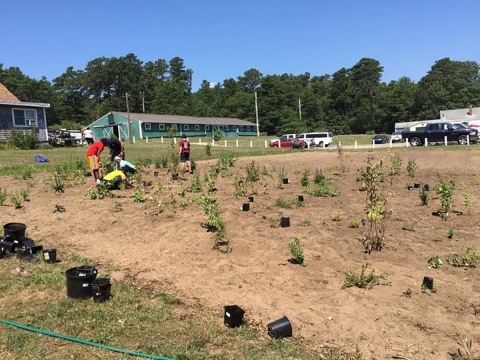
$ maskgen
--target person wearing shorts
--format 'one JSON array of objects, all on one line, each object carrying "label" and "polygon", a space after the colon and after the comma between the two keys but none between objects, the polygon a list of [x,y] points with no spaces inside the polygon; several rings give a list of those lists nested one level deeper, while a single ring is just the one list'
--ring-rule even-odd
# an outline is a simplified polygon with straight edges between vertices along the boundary
[{"label": "person wearing shorts", "polygon": [[103,138],[98,141],[94,142],[89,148],[86,153],[89,165],[89,167],[93,174],[97,184],[100,183],[100,170],[102,166],[101,162],[100,153],[104,150],[105,146],[108,146],[108,139]]},{"label": "person wearing shorts", "polygon": [[186,164],[189,173],[191,174],[193,173],[192,171],[191,164],[189,156],[190,156],[190,144],[185,134],[182,134],[182,139],[179,144],[179,152],[182,170],[185,171],[185,166]]}]

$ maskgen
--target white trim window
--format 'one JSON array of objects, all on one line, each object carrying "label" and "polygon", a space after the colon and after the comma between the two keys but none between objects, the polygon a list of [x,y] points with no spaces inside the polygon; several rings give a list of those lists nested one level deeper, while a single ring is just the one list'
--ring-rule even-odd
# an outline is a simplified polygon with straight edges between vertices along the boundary
[{"label": "white trim window", "polygon": [[36,109],[12,109],[13,121],[14,127],[27,127],[34,123],[37,124],[37,116]]},{"label": "white trim window", "polygon": [[165,130],[165,124],[159,124],[159,130]]},{"label": "white trim window", "polygon": [[151,123],[145,123],[145,130],[151,130]]},{"label": "white trim window", "polygon": [[200,125],[195,125],[195,130],[198,130],[196,131],[200,130]]},{"label": "white trim window", "polygon": [[184,128],[183,129],[185,130],[189,130],[189,125],[185,124],[184,123]]},{"label": "white trim window", "polygon": [[232,127],[232,130],[236,130],[236,126],[234,124]]},{"label": "white trim window", "polygon": [[225,131],[228,131],[229,130],[229,126],[227,125],[225,125],[224,128]]},{"label": "white trim window", "polygon": [[240,126],[240,131],[243,131],[243,126]]},{"label": "white trim window", "polygon": [[205,125],[205,131],[209,131],[210,129],[210,125]]},{"label": "white trim window", "polygon": [[247,131],[250,131],[250,126],[247,126]]}]

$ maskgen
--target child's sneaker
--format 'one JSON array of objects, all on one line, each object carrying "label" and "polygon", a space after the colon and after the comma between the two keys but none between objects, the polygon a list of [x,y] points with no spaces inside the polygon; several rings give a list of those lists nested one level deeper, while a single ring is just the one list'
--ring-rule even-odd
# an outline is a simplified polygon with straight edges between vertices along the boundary
[{"label": "child's sneaker", "polygon": [[97,179],[96,182],[98,184],[102,183],[101,182],[100,179]]}]

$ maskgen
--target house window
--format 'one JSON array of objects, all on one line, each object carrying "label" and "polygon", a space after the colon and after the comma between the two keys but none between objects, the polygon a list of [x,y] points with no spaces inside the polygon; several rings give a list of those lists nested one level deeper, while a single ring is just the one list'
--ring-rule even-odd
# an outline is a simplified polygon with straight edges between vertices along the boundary
[{"label": "house window", "polygon": [[240,131],[243,131],[243,126],[238,127],[240,128]]},{"label": "house window", "polygon": [[200,130],[200,125],[195,125],[195,130]]},{"label": "house window", "polygon": [[227,125],[226,124],[224,128],[227,132],[229,130],[229,126]]},{"label": "house window", "polygon": [[250,131],[250,126],[247,126],[247,131]]},{"label": "house window", "polygon": [[210,126],[209,125],[205,125],[205,131],[209,131],[210,130]]},{"label": "house window", "polygon": [[151,123],[145,123],[145,130],[151,130]]},{"label": "house window", "polygon": [[165,124],[159,124],[159,130],[165,130]]},{"label": "house window", "polygon": [[36,110],[35,110],[13,109],[14,126],[16,127],[27,126],[32,126],[36,125]]},{"label": "house window", "polygon": [[236,130],[236,126],[234,124],[232,127],[232,130]]},{"label": "house window", "polygon": [[184,125],[184,130],[189,130],[189,125],[185,124]]}]

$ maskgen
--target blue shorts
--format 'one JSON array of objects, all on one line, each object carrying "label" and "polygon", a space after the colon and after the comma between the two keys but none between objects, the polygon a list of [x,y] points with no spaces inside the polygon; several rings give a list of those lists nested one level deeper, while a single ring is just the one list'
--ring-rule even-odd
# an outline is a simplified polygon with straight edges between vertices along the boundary
[{"label": "blue shorts", "polygon": [[184,162],[189,161],[189,153],[185,152],[183,153],[181,153],[181,162]]}]

